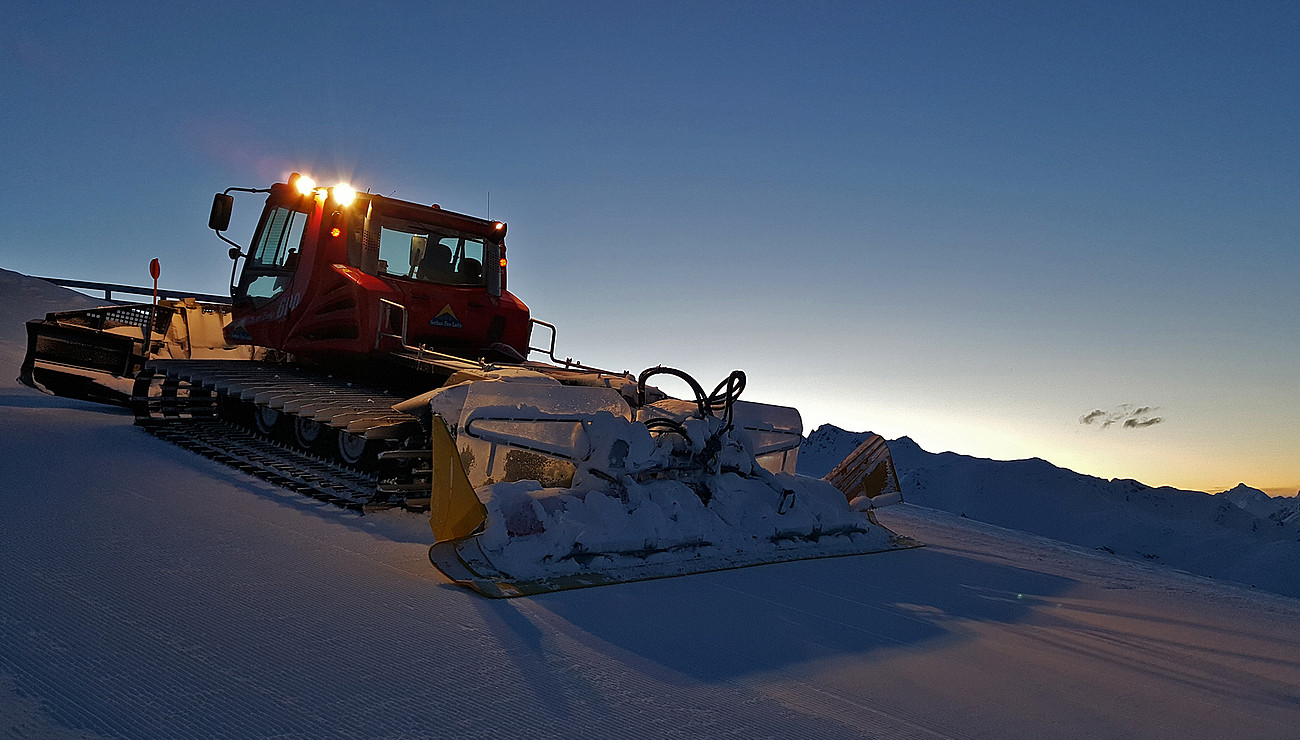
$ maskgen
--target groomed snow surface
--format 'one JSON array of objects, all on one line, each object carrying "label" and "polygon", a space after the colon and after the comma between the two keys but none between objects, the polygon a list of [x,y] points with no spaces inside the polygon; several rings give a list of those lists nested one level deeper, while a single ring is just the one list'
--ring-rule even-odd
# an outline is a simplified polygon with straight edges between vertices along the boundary
[{"label": "groomed snow surface", "polygon": [[447,583],[427,562],[428,527],[420,517],[393,511],[361,518],[267,485],[143,434],[122,411],[38,394],[15,384],[22,320],[51,309],[15,299],[13,273],[0,273],[0,361],[12,369],[0,377],[2,508],[0,526],[0,738],[164,737],[807,737],[811,738],[1294,737],[1300,722],[1300,600],[1179,572],[1154,559],[1132,558],[1001,528],[909,503],[880,511],[882,523],[928,546],[875,555],[797,562],[501,601],[487,600]]}]

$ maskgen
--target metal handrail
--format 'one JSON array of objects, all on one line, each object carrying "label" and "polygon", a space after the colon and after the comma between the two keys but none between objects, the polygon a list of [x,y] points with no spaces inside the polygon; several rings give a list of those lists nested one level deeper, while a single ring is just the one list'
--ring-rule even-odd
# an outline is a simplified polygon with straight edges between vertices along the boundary
[{"label": "metal handrail", "polygon": [[[379,349],[382,337],[397,338],[403,346],[408,346],[408,323],[409,317],[406,307],[402,304],[380,297],[379,302],[380,306],[377,331],[374,348]],[[385,329],[391,321],[392,311],[400,311],[401,321],[400,334],[393,334]]]},{"label": "metal handrail", "polygon": [[[113,300],[112,296],[113,292],[139,296],[152,297],[154,293],[153,287],[141,287],[91,281],[76,280],[61,278],[34,276],[32,277],[65,287],[89,290],[103,291],[105,300]],[[157,292],[158,296],[163,299],[180,300],[188,297],[200,301],[215,303],[231,304],[230,296],[200,293],[190,291],[174,290],[159,288]]]},{"label": "metal handrail", "polygon": [[544,354],[554,363],[569,369],[574,368],[587,371],[610,374],[615,374],[610,371],[586,365],[571,358],[559,359],[555,354],[555,347],[558,334],[558,330],[556,326],[548,322],[534,318],[530,318],[531,324],[549,329],[551,333],[549,347],[534,347],[530,344],[528,348],[530,352],[536,352]]}]

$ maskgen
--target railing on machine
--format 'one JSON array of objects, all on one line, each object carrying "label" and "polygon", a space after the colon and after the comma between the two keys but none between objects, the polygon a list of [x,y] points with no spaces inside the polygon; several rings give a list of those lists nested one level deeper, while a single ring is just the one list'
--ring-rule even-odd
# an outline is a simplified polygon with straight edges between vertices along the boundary
[{"label": "railing on machine", "polygon": [[[37,276],[37,278],[60,286],[82,290],[102,291],[105,300],[113,300],[113,292],[135,296],[152,297],[154,293],[153,287],[141,287],[99,282]],[[159,298],[163,299],[180,300],[188,297],[200,301],[215,303],[231,304],[231,300],[229,296],[209,294],[159,288],[157,292]]]},{"label": "railing on machine", "polygon": [[[128,304],[123,305],[51,313],[49,317],[62,326],[78,326],[98,332],[103,332],[124,327],[135,327],[142,330],[152,322],[152,332],[166,335],[176,311],[162,307],[155,312],[150,305]],[[141,339],[141,335],[134,338]]]},{"label": "railing on machine", "polygon": [[[408,313],[405,305],[383,298],[379,299],[380,309],[378,327],[374,346],[377,350],[380,346],[382,338],[386,337],[399,340],[402,346],[408,346]],[[398,321],[394,321],[394,316],[399,317]]]},{"label": "railing on machine", "polygon": [[566,368],[574,368],[582,370],[606,373],[611,372],[586,365],[571,358],[559,359],[555,354],[555,348],[558,331],[556,325],[534,318],[529,318],[533,325],[544,327],[550,330],[550,341],[548,347],[537,347],[529,346],[529,351],[545,354],[551,361]]}]

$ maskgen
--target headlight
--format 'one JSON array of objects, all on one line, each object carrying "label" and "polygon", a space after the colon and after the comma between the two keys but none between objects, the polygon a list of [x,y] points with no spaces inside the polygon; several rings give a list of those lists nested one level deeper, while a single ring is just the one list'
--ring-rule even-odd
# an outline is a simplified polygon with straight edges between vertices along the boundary
[{"label": "headlight", "polygon": [[351,205],[355,200],[356,196],[356,192],[349,184],[339,183],[332,188],[332,195],[335,202],[340,206],[345,207]]}]

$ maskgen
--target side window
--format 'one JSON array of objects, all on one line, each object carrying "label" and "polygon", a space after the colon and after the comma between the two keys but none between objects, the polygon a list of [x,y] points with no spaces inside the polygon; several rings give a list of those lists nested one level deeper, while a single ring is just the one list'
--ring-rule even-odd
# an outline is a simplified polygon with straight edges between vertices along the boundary
[{"label": "side window", "polygon": [[418,259],[428,240],[421,235],[384,226],[380,231],[379,269],[381,273],[406,277],[413,277],[415,268],[413,261],[418,263]]},{"label": "side window", "polygon": [[251,300],[255,306],[259,306],[274,298],[284,291],[292,279],[302,241],[307,214],[279,206],[268,215],[244,268],[237,293]]},{"label": "side window", "polygon": [[454,257],[453,262],[456,277],[455,282],[463,284],[483,285],[484,243],[476,239],[466,238],[454,239],[448,238],[440,240],[453,250]]},{"label": "side window", "polygon": [[291,257],[296,255],[301,243],[304,226],[308,215],[286,208],[277,208],[269,217],[259,240],[252,253],[252,262],[261,267],[288,267]]},{"label": "side window", "polygon": [[484,272],[485,246],[483,240],[455,232],[444,231],[428,226],[394,220],[386,221],[380,232],[380,271],[390,275],[412,278],[426,282],[456,285],[485,285]]},{"label": "side window", "polygon": [[422,281],[446,284],[483,285],[484,243],[478,239],[462,236],[441,236],[435,233],[429,236],[423,250],[413,250],[413,254],[420,251],[420,257],[416,263],[414,277]]},{"label": "side window", "polygon": [[285,289],[287,281],[284,277],[269,275],[262,275],[252,279],[247,288],[246,294],[249,298],[267,300],[275,297]]}]

